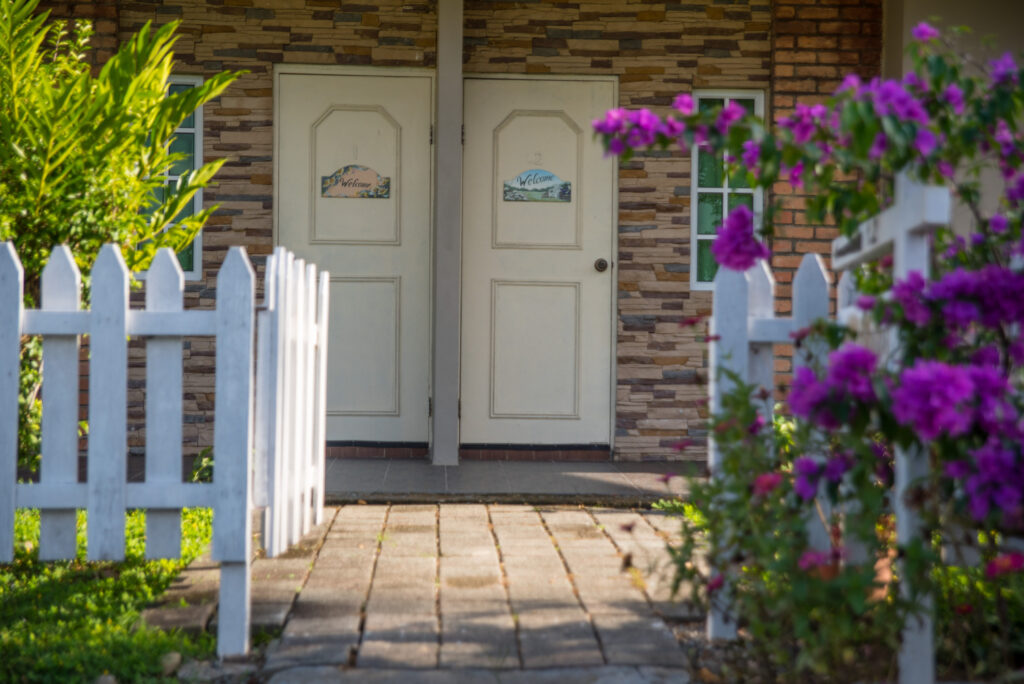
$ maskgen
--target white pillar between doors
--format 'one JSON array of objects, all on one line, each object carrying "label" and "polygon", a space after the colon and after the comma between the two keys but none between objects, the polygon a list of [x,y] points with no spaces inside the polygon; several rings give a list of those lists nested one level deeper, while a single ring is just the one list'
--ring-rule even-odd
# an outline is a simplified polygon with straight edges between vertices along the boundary
[{"label": "white pillar between doors", "polygon": [[433,403],[431,457],[432,465],[458,465],[459,434],[461,253],[463,83],[462,68],[463,0],[438,0],[437,64],[437,118],[435,195],[435,219],[436,233],[434,258],[433,371]]}]

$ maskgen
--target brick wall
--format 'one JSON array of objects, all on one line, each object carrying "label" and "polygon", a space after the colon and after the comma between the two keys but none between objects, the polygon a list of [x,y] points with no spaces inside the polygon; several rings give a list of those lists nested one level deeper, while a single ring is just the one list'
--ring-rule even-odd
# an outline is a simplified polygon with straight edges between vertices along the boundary
[{"label": "brick wall", "polygon": [[[766,90],[770,114],[780,117],[797,99],[811,101],[827,96],[850,67],[867,76],[877,73],[881,50],[881,0],[761,0],[741,1],[695,0],[685,3],[612,2],[605,4],[466,1],[464,57],[466,73],[613,74],[619,76],[619,105],[667,112],[676,93],[699,88],[733,88]],[[222,205],[204,231],[203,265],[207,279],[188,286],[187,306],[211,306],[215,298],[215,273],[229,246],[241,244],[258,257],[272,249],[272,65],[276,62],[420,66],[435,65],[436,3],[418,0],[350,4],[337,0],[139,0],[135,2],[51,3],[64,14],[114,9],[122,39],[149,21],[181,20],[177,72],[210,75],[226,68],[249,71],[206,111],[205,159],[228,158],[215,186],[204,199]],[[701,331],[680,328],[681,319],[710,313],[710,292],[690,292],[690,158],[670,152],[640,156],[620,165],[616,459],[705,458],[702,445],[677,453],[671,445],[688,437],[704,442],[706,353]],[[194,341],[186,350],[186,439],[193,453],[210,442],[214,351],[210,342]],[[832,229],[807,226],[797,200],[781,218],[774,260],[781,295],[786,296],[800,252],[826,252]],[[132,389],[133,416],[140,415],[142,386]],[[132,438],[136,450],[144,443],[141,429]],[[775,192],[789,194],[792,190],[780,183]]]},{"label": "brick wall", "polygon": [[[854,72],[866,79],[880,74],[882,51],[882,0],[775,0],[773,6],[771,106],[773,121],[790,113],[797,102],[812,104],[823,102],[833,93],[845,75]],[[777,282],[777,311],[787,316],[791,310],[792,279],[804,253],[821,253],[828,265],[832,239],[838,236],[837,227],[809,225],[803,210],[803,198],[787,183],[779,183],[773,188],[776,196],[783,196],[784,208],[777,216],[776,236],[772,245],[773,253],[772,266]],[[776,363],[780,384],[788,385],[792,348],[781,344],[776,350],[779,357]]]}]

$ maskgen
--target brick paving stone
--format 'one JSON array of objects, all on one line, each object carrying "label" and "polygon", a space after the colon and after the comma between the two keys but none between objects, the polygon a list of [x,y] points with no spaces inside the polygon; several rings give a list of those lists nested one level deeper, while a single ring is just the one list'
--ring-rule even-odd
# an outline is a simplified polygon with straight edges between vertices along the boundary
[{"label": "brick paving stone", "polygon": [[677,667],[685,667],[688,662],[674,635],[662,620],[652,615],[610,614],[594,614],[592,618],[600,638],[605,656],[609,664],[622,665],[655,665]]},{"label": "brick paving stone", "polygon": [[439,666],[447,668],[517,668],[521,665],[518,652],[514,621],[506,606],[505,613],[494,609],[470,613],[450,614],[442,611],[442,634]]},{"label": "brick paving stone", "polygon": [[368,612],[362,641],[359,648],[357,666],[364,668],[385,668],[390,667],[413,668],[436,668],[438,663],[438,651],[439,647],[437,618],[433,615],[414,616],[409,614],[385,614]]},{"label": "brick paving stone", "polygon": [[591,509],[592,514],[603,527],[605,532],[622,552],[629,554],[637,574],[636,578],[643,583],[646,593],[657,611],[663,616],[687,620],[699,619],[704,613],[685,598],[689,593],[688,586],[682,586],[676,598],[672,593],[672,584],[675,568],[666,548],[668,533],[656,528],[652,522],[667,529],[674,528],[678,532],[678,519],[660,514],[652,515],[648,512],[640,513],[634,511],[610,509]]}]

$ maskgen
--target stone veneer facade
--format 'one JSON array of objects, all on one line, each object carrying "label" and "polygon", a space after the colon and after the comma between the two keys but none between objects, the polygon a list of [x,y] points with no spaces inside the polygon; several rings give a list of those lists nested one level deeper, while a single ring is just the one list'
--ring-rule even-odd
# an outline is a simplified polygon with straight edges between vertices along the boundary
[{"label": "stone veneer facade", "polygon": [[[778,118],[799,101],[815,102],[830,94],[846,71],[875,76],[881,62],[882,0],[692,0],[682,3],[626,2],[492,2],[469,0],[464,5],[464,69],[465,73],[612,74],[619,76],[619,105],[667,111],[676,93],[701,88],[757,89],[766,93],[767,115]],[[437,5],[426,0],[378,0],[361,4],[337,0],[109,0],[91,3],[47,2],[55,16],[93,18],[97,31],[95,60],[101,63],[117,43],[148,22],[180,21],[176,71],[207,76],[225,69],[248,71],[223,96],[205,108],[205,159],[224,157],[228,160],[204,200],[222,205],[203,231],[204,281],[187,285],[187,306],[211,306],[214,300],[215,273],[229,246],[244,245],[258,266],[272,248],[273,63],[290,63],[434,67],[436,60]],[[687,437],[704,440],[707,353],[698,330],[680,328],[682,318],[710,313],[711,293],[690,291],[690,157],[670,152],[638,156],[619,167],[618,319],[615,459],[704,459],[703,445],[676,452],[671,445]],[[195,340],[185,349],[186,443],[192,453],[212,442],[213,344]],[[795,195],[780,216],[772,263],[784,299],[801,253],[827,253],[834,228],[808,226]],[[132,418],[141,418],[143,391],[141,380],[130,392]],[[130,437],[135,450],[144,444],[142,428]],[[138,349],[131,360],[139,368],[145,364]],[[777,370],[788,372],[788,359],[781,358]],[[775,192],[793,194],[784,183]]]}]

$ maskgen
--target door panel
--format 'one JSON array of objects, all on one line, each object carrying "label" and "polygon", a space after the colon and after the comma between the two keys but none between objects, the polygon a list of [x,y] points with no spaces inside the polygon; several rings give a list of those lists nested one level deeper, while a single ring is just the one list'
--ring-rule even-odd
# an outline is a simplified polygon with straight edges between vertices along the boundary
[{"label": "door panel", "polygon": [[330,340],[328,370],[328,440],[426,443],[428,435],[431,183],[432,158],[430,146],[433,82],[429,76],[390,75],[384,70],[378,75],[280,73],[277,92],[278,242],[331,272]]},{"label": "door panel", "polygon": [[461,414],[461,441],[465,444],[608,444],[610,440],[613,268],[599,273],[593,265],[597,259],[613,260],[615,168],[588,132],[591,121],[615,105],[613,82],[597,81],[480,78],[465,81]]}]

